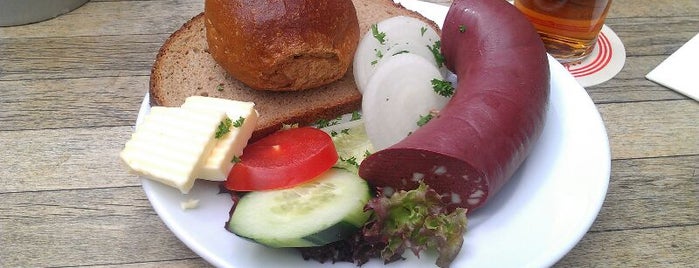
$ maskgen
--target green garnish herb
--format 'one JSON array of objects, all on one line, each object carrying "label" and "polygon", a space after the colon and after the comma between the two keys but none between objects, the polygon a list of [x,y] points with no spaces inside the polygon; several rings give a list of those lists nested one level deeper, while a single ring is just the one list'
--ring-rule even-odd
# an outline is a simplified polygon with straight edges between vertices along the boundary
[{"label": "green garnish herb", "polygon": [[463,33],[464,31],[465,33],[466,27],[465,25],[459,25],[459,32]]},{"label": "green garnish herb", "polygon": [[340,156],[340,161],[346,162],[347,163],[353,166],[358,167],[359,167],[359,163],[357,161],[356,157],[354,156],[351,157],[346,159],[341,157]]},{"label": "green garnish herb", "polygon": [[366,209],[374,212],[362,231],[363,236],[372,238],[372,241],[381,241],[385,243],[379,254],[385,262],[401,259],[404,252],[413,252],[416,256],[425,251],[432,251],[437,253],[436,267],[449,267],[460,251],[463,245],[464,235],[467,231],[466,209],[462,208],[450,209],[448,204],[443,201],[443,197],[420,180],[418,188],[408,191],[396,191],[390,198],[382,195],[372,199],[366,204]]},{"label": "green garnish herb", "polygon": [[361,119],[361,113],[360,115],[359,111],[353,111],[351,117],[350,121],[355,121]]},{"label": "green garnish herb", "polygon": [[364,154],[364,158],[366,158],[370,156],[371,154],[372,153],[368,150],[365,150]]},{"label": "green garnish herb", "polygon": [[432,53],[439,68],[440,67],[441,68],[444,64],[445,60],[444,56],[441,53],[441,43],[440,41],[436,41],[432,46],[427,46],[428,48]]},{"label": "green garnish herb", "polygon": [[216,90],[219,91],[219,92],[224,90],[224,85],[221,83],[217,85]]},{"label": "green garnish herb", "polygon": [[241,160],[239,157],[234,155],[231,161],[231,163],[239,163]]},{"label": "green garnish herb", "polygon": [[333,130],[333,131],[330,132],[331,137],[336,137],[338,134],[338,132],[337,132]]},{"label": "green garnish herb", "polygon": [[242,126],[245,120],[245,118],[241,116],[242,117],[240,117],[234,122],[232,124],[234,127],[238,128]]},{"label": "green garnish herb", "polygon": [[374,49],[376,53],[375,54],[377,58],[377,59],[371,62],[372,65],[374,65],[378,63],[379,59],[381,59],[383,56],[382,52],[380,50]]},{"label": "green garnish herb", "polygon": [[317,127],[318,128],[323,128],[339,124],[341,122],[339,122],[340,120],[336,118],[337,119],[328,120],[324,119],[320,119],[315,122],[315,124]]},{"label": "green garnish herb", "polygon": [[409,53],[410,53],[410,52],[406,50],[402,50],[397,52],[393,54],[391,55],[393,56],[400,54]]},{"label": "green garnish herb", "polygon": [[351,129],[344,129],[340,131],[342,132],[340,133],[347,135],[349,135],[349,130]]},{"label": "green garnish herb", "polygon": [[383,57],[383,55],[381,51],[379,50],[374,50],[376,51],[376,55],[379,59]]},{"label": "green garnish herb", "polygon": [[445,80],[436,79],[432,79],[431,82],[433,88],[435,92],[441,96],[447,97],[451,97],[454,93],[454,88],[450,82]]},{"label": "green garnish herb", "polygon": [[428,123],[432,118],[433,120],[434,115],[431,113],[426,114],[428,115],[420,115],[420,119],[416,122],[417,124],[417,126],[421,127]]},{"label": "green garnish herb", "polygon": [[384,32],[379,32],[377,24],[372,24],[371,27],[372,34],[374,38],[376,38],[379,43],[383,45],[385,43],[385,39],[386,35]]},{"label": "green garnish herb", "polygon": [[218,139],[224,136],[228,133],[230,132],[230,128],[232,124],[232,122],[230,118],[227,117],[218,125],[217,130],[215,133],[215,138]]},{"label": "green garnish herb", "polygon": [[321,119],[317,120],[315,124],[319,127],[317,128],[324,128],[328,126],[330,126],[330,121],[325,119]]},{"label": "green garnish herb", "polygon": [[424,35],[427,30],[427,28],[423,26],[423,28],[422,26],[420,30],[421,32],[421,36],[425,36]]}]

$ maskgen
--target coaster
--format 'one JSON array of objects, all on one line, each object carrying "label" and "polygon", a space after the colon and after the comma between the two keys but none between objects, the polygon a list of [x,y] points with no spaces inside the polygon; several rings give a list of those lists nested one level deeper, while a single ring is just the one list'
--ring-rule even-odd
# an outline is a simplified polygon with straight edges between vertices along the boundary
[{"label": "coaster", "polygon": [[576,79],[583,87],[587,87],[597,85],[609,80],[618,74],[623,67],[625,62],[626,54],[624,46],[619,37],[608,26],[604,25],[599,35],[596,45],[590,55],[581,62],[574,64],[562,64]]}]

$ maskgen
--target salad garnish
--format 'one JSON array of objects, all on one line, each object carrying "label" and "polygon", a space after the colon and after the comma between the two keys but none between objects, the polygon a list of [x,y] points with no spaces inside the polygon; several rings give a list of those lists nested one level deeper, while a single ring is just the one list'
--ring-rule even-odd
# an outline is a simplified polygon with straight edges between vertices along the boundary
[{"label": "salad garnish", "polygon": [[451,97],[454,93],[454,88],[452,84],[448,81],[440,79],[432,79],[431,82],[433,88],[435,92],[441,96],[447,97]]},{"label": "salad garnish", "polygon": [[299,248],[305,260],[313,259],[322,262],[351,262],[361,266],[373,258],[380,258],[386,263],[402,260],[406,250],[412,251],[416,256],[427,250],[433,250],[437,252],[438,256],[436,263],[438,267],[449,267],[460,251],[467,225],[466,210],[460,207],[450,212],[439,194],[424,183],[420,183],[419,187],[413,190],[396,192],[389,197],[379,195],[368,202],[365,209],[373,212],[369,220],[359,232],[350,238],[319,247]]},{"label": "salad garnish", "polygon": [[229,118],[227,117],[219,124],[215,133],[215,138],[218,139],[224,136],[230,132],[230,128],[232,125],[232,120]]}]

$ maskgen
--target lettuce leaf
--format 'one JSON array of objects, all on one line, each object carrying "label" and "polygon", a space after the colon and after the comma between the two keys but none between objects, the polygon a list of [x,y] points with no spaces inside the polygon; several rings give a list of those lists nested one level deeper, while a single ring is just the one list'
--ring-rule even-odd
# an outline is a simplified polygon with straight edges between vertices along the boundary
[{"label": "lettuce leaf", "polygon": [[437,192],[430,188],[422,182],[417,189],[406,191],[399,191],[388,197],[381,195],[370,200],[366,206],[367,210],[373,211],[371,218],[357,234],[350,238],[321,247],[305,248],[299,248],[305,260],[312,259],[322,262],[330,261],[335,262],[339,261],[350,262],[361,265],[373,258],[380,258],[386,263],[402,260],[406,249],[412,252],[419,257],[421,252],[428,250],[436,251],[438,255],[436,263],[439,267],[448,267],[460,251],[467,225],[466,210],[461,208],[449,211]]},{"label": "lettuce leaf", "polygon": [[423,251],[430,249],[437,251],[438,255],[436,264],[440,267],[448,267],[458,254],[463,243],[463,237],[466,231],[467,222],[465,209],[459,208],[449,212],[440,195],[422,182],[418,188],[410,191],[400,191],[393,194],[390,198],[384,197],[378,197],[369,201],[367,208],[373,210],[374,214],[364,230],[364,236],[383,236],[386,244],[380,255],[386,261],[391,261],[401,258],[405,250],[410,250],[417,256]]}]

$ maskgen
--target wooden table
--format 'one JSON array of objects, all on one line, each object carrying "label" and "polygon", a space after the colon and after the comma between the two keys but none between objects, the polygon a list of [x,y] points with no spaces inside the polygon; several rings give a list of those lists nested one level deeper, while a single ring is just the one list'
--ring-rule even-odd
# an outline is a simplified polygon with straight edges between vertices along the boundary
[{"label": "wooden table", "polygon": [[[208,264],[190,250],[169,231],[150,206],[137,177],[127,172],[118,159],[118,153],[131,134],[139,106],[147,89],[150,67],[162,42],[184,22],[203,9],[203,0],[93,1],[74,11],[52,20],[25,26],[0,28],[0,267],[51,266],[78,266],[199,267]],[[627,53],[626,66],[613,80],[586,89],[599,109],[608,131],[613,159],[609,191],[603,208],[589,232],[575,248],[557,264],[561,267],[682,267],[699,266],[699,103],[645,79],[646,74],[699,31],[699,0],[615,0],[607,23],[623,40]]]}]

